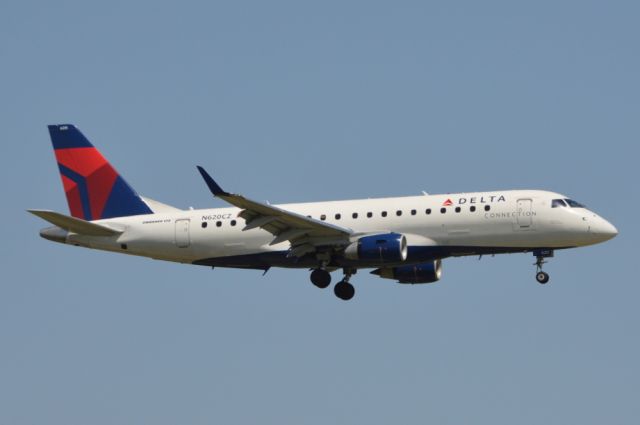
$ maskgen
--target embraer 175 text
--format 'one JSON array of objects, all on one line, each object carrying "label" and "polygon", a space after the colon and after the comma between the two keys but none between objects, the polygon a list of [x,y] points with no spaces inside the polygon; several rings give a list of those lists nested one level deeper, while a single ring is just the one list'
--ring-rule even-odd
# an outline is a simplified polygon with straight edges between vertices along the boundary
[{"label": "embraer 175 text", "polygon": [[340,201],[273,205],[258,202],[223,190],[203,168],[197,167],[212,194],[233,206],[229,208],[198,210],[182,210],[138,195],[124,179],[74,125],[49,125],[49,129],[71,216],[47,210],[28,211],[55,225],[41,230],[40,235],[49,240],[73,245],[170,261],[215,267],[267,270],[272,267],[305,268],[312,270],[309,278],[316,287],[325,288],[331,283],[331,271],[342,269],[345,276],[333,287],[336,296],[344,300],[352,299],[355,291],[350,279],[360,269],[373,268],[372,274],[410,284],[432,283],[440,279],[442,271],[441,259],[454,256],[531,252],[536,258],[536,280],[544,285],[550,278],[542,269],[546,258],[553,256],[554,250],[578,247],[604,242],[617,235],[617,229],[607,221],[577,202],[557,193],[535,190],[519,190]]}]

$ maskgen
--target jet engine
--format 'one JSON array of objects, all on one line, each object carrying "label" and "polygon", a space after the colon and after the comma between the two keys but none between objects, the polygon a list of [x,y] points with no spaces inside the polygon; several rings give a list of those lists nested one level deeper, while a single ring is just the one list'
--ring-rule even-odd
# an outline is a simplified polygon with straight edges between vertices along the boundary
[{"label": "jet engine", "polygon": [[441,260],[438,259],[431,262],[424,263],[413,265],[409,265],[390,268],[380,268],[371,272],[372,274],[376,274],[383,278],[390,279],[397,279],[399,283],[406,284],[417,284],[432,283],[437,281],[441,278],[442,270]]},{"label": "jet engine", "polygon": [[408,254],[407,241],[405,236],[397,233],[382,234],[366,236],[360,238],[346,247],[344,254],[345,258],[352,260],[358,260],[377,263],[381,263],[400,262],[406,260]]}]

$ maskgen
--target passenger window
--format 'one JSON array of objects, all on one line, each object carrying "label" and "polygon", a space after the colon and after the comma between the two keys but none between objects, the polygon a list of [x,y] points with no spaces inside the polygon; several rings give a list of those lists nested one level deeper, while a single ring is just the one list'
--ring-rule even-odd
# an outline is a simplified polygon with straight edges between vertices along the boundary
[{"label": "passenger window", "polygon": [[201,226],[202,228],[206,228],[208,224],[207,222],[202,222]]},{"label": "passenger window", "polygon": [[567,206],[565,202],[561,199],[553,199],[552,202],[551,208],[565,207]]},{"label": "passenger window", "polygon": [[446,207],[445,209],[444,207],[440,209],[440,212],[443,214],[447,213],[446,212]]},{"label": "passenger window", "polygon": [[417,213],[418,212],[414,209],[411,210],[411,215],[416,215]]},{"label": "passenger window", "polygon": [[222,226],[222,222],[221,221],[217,221],[216,224],[217,227],[221,227]]},{"label": "passenger window", "polygon": [[341,218],[341,214],[337,213],[336,215],[335,213],[335,219],[338,220]]},{"label": "passenger window", "polygon": [[387,212],[386,211],[382,211],[381,215],[382,217],[386,217],[387,216]]},{"label": "passenger window", "polygon": [[484,209],[485,211],[489,211],[491,207],[489,206],[491,205],[485,205]]},{"label": "passenger window", "polygon": [[402,215],[402,211],[401,210],[397,210],[396,213],[397,216],[401,216]]},{"label": "passenger window", "polygon": [[475,212],[476,211],[476,207],[474,206],[470,206],[470,210],[471,212]]},{"label": "passenger window", "polygon": [[367,214],[367,218],[371,218],[373,215],[373,213],[372,212],[368,212]]},{"label": "passenger window", "polygon": [[357,219],[358,217],[358,213],[353,213],[352,216],[353,219]]},{"label": "passenger window", "polygon": [[429,208],[427,209],[426,209],[425,213],[428,215],[432,214],[431,213],[431,209]]},{"label": "passenger window", "polygon": [[326,220],[326,216],[327,215],[323,214],[320,216],[320,220],[324,221]]},{"label": "passenger window", "polygon": [[461,206],[460,208],[459,206],[455,208],[455,212],[458,213],[462,212],[461,211]]},{"label": "passenger window", "polygon": [[236,224],[236,220],[231,220],[231,223],[230,221],[231,226],[235,226]]}]

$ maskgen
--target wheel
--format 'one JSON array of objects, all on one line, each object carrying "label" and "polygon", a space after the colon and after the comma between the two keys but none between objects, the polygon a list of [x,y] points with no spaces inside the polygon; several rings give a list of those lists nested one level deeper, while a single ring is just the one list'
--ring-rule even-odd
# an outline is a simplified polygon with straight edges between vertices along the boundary
[{"label": "wheel", "polygon": [[541,271],[536,274],[536,280],[541,284],[546,284],[549,280],[549,275],[545,272]]},{"label": "wheel", "polygon": [[353,285],[349,283],[344,281],[340,281],[335,285],[334,290],[335,295],[339,298],[346,301],[352,299],[355,293],[355,289]]},{"label": "wheel", "polygon": [[330,273],[325,270],[319,269],[314,269],[310,276],[311,281],[316,287],[321,288],[326,288],[330,285],[331,281],[331,277]]}]

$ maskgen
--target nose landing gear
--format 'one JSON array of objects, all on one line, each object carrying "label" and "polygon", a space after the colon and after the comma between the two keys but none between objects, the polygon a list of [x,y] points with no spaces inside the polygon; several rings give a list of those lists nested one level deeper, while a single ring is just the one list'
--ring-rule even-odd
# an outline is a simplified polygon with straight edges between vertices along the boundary
[{"label": "nose landing gear", "polygon": [[550,277],[549,276],[546,272],[542,271],[538,271],[536,274],[536,280],[541,284],[545,284],[549,281]]},{"label": "nose landing gear", "polygon": [[550,280],[549,274],[542,270],[542,266],[546,263],[545,258],[550,258],[554,256],[553,250],[536,250],[532,253],[536,258],[536,263],[533,264],[536,266],[536,280],[541,284],[545,284]]}]

